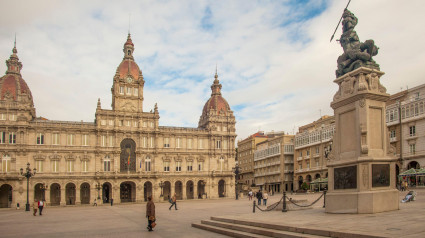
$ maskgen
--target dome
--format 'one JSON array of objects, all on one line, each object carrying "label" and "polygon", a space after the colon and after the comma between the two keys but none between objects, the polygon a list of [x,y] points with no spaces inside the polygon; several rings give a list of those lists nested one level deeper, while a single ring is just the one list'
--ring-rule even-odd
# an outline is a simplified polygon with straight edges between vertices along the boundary
[{"label": "dome", "polygon": [[130,76],[135,80],[139,80],[139,75],[143,74],[142,73],[140,69],[134,60],[133,56],[134,46],[133,42],[132,42],[130,34],[128,34],[127,40],[124,45],[123,52],[124,52],[124,56],[123,60],[120,64],[117,69],[117,74],[120,80],[121,79],[126,79]]},{"label": "dome", "polygon": [[227,101],[222,97],[221,93],[221,89],[222,85],[219,82],[217,72],[215,75],[215,79],[213,85],[211,86],[212,92],[210,99],[205,103],[203,110],[203,115],[207,115],[211,110],[214,110],[216,114],[225,113],[229,112],[230,111],[230,107]]},{"label": "dome", "polygon": [[0,100],[4,100],[21,101],[26,102],[29,100],[30,104],[33,105],[33,100],[31,92],[27,84],[21,75],[20,71],[22,68],[22,64],[19,60],[17,54],[16,45],[13,49],[13,53],[10,57],[6,62],[7,68],[6,75],[0,78]]}]

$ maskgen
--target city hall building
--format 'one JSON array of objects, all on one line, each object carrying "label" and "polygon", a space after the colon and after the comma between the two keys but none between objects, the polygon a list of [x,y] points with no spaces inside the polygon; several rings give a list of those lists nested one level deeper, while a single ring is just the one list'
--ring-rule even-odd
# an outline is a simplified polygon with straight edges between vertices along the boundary
[{"label": "city hall building", "polygon": [[[16,207],[18,203],[22,206],[26,203],[28,191],[30,204],[34,199],[44,199],[48,205],[54,206],[88,204],[99,198],[104,203],[109,203],[112,198],[114,203],[137,202],[147,201],[147,197],[152,194],[154,201],[167,200],[168,196],[177,193],[177,199],[189,199],[231,197],[235,195],[233,167],[235,166],[235,118],[227,102],[221,95],[222,86],[219,82],[217,72],[211,88],[212,93],[202,110],[197,128],[160,126],[158,106],[151,112],[143,112],[143,90],[145,82],[141,71],[133,57],[134,45],[129,34],[123,48],[124,56],[113,77],[112,88],[112,109],[104,109],[98,100],[94,122],[76,122],[48,120],[37,116],[31,91],[21,74],[22,65],[17,55],[16,44],[10,57],[7,61],[7,74],[0,78],[0,207]],[[21,175],[21,168],[26,172],[28,162],[32,170],[36,168],[36,174],[30,178],[27,191],[27,178]]]}]

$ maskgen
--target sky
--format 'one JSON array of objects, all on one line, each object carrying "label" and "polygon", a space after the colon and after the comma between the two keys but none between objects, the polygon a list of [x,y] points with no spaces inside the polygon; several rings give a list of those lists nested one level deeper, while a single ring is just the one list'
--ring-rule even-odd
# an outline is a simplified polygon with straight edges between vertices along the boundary
[{"label": "sky", "polygon": [[[344,52],[337,41],[329,41],[348,1],[339,0],[259,1],[247,0],[235,1],[178,0],[109,1],[46,1],[0,0],[0,61],[4,62],[10,57],[15,38],[19,57],[23,64],[22,75],[32,91],[37,115],[53,120],[94,122],[98,97],[104,109],[110,109],[112,100],[111,89],[115,72],[123,57],[122,50],[129,30],[135,47],[134,57],[144,75],[144,111],[150,111],[157,102],[160,115],[160,126],[197,127],[203,106],[210,97],[216,66],[222,89],[222,95],[228,102],[236,118],[237,141],[259,131],[284,131],[290,134],[296,133],[299,127],[319,119],[321,115],[334,115],[330,104],[337,89],[335,81],[336,59]],[[359,18],[356,30],[361,41],[373,38],[380,52],[374,58],[385,74],[380,80],[390,94],[424,83],[425,63],[425,31],[420,27],[425,21],[424,0],[352,0],[348,8]],[[0,63],[0,72],[6,72],[6,63]],[[341,36],[342,30],[341,25],[335,35],[335,40]]]}]

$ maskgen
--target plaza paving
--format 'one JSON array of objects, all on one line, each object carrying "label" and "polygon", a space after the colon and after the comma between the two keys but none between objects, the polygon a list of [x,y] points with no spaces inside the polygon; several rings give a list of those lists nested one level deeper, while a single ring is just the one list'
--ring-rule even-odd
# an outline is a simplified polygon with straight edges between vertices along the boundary
[{"label": "plaza paving", "polygon": [[[117,205],[112,207],[105,205],[96,207],[90,206],[68,207],[46,207],[42,216],[33,217],[32,212],[26,212],[22,210],[0,209],[0,226],[1,232],[0,237],[135,237],[201,237],[205,238],[212,237],[226,237],[191,227],[191,224],[213,216],[220,216],[282,224],[300,227],[306,227],[391,237],[425,237],[425,227],[422,223],[425,218],[425,190],[418,190],[418,198],[415,202],[400,204],[400,210],[386,213],[356,215],[344,214],[326,214],[322,208],[323,200],[319,201],[312,209],[293,211],[283,213],[279,211],[252,213],[252,202],[245,198],[238,200],[231,199],[178,201],[178,210],[168,210],[170,203],[156,203],[157,225],[154,232],[146,232],[145,204]],[[307,195],[288,195],[296,199],[307,199],[311,202],[321,194],[309,194]],[[276,195],[269,199],[269,204],[280,199],[280,195]],[[405,196],[406,192],[400,192],[400,199]]]}]

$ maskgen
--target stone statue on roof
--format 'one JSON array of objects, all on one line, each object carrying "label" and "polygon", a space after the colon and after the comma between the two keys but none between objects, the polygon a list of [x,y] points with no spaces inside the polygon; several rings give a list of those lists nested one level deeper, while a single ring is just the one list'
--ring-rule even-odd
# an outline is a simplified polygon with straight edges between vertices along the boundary
[{"label": "stone statue on roof", "polygon": [[378,50],[379,48],[375,45],[373,40],[366,40],[364,43],[360,41],[358,36],[354,28],[357,25],[358,21],[357,17],[352,13],[349,10],[345,9],[342,18],[343,18],[342,22],[343,32],[339,40],[340,43],[344,51],[342,55],[338,57],[337,63],[338,67],[336,71],[336,76],[337,78],[360,67],[365,67],[380,70],[379,64],[376,63],[371,57],[378,54]]}]

